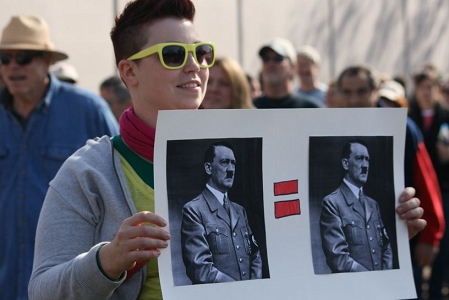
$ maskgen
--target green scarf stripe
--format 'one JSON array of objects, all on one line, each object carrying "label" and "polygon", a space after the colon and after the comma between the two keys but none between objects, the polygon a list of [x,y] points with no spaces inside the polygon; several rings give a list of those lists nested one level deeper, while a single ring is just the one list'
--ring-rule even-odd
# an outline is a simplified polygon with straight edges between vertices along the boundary
[{"label": "green scarf stripe", "polygon": [[125,158],[134,170],[143,181],[152,188],[154,189],[154,171],[153,164],[145,160],[132,151],[123,141],[121,135],[117,135],[111,138],[115,149]]}]

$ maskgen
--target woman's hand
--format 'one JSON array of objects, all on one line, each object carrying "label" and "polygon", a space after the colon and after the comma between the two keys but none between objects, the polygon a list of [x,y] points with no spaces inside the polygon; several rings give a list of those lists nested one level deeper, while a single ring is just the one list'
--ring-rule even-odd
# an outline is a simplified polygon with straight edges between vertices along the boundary
[{"label": "woman's hand", "polygon": [[168,247],[168,241],[170,238],[170,234],[161,228],[167,225],[166,221],[156,214],[149,212],[139,212],[123,221],[113,241],[103,246],[100,250],[99,256],[100,260],[100,264],[103,270],[109,278],[119,278],[122,273],[133,268],[137,261],[147,261],[160,256],[160,249]]}]

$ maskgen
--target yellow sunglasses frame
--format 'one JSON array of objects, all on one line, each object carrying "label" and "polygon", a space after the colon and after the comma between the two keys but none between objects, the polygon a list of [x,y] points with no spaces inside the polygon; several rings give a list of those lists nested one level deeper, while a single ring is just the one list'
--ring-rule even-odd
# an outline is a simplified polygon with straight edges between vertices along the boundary
[{"label": "yellow sunglasses frame", "polygon": [[[127,60],[136,60],[144,58],[157,53],[160,61],[164,68],[172,70],[179,69],[183,68],[187,61],[188,53],[192,52],[194,57],[200,68],[209,68],[213,66],[215,61],[216,52],[216,48],[214,43],[210,42],[200,42],[192,44],[177,43],[171,42],[173,43],[159,43],[144,49],[138,52],[127,58]],[[178,66],[170,66],[166,65],[163,56],[162,49],[167,46],[179,46],[184,48],[186,55],[185,53],[184,61]],[[206,65],[200,64],[196,55],[196,50],[197,46],[207,45],[212,47],[213,53],[213,59],[210,65]]]}]

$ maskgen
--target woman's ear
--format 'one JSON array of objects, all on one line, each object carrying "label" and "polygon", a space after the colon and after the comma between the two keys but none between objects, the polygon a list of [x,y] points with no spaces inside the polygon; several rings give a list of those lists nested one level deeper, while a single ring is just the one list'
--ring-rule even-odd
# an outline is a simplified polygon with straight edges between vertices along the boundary
[{"label": "woman's ear", "polygon": [[118,65],[118,70],[123,81],[125,82],[126,86],[135,86],[139,83],[138,82],[135,70],[137,67],[137,63],[133,61],[125,60],[121,60]]}]

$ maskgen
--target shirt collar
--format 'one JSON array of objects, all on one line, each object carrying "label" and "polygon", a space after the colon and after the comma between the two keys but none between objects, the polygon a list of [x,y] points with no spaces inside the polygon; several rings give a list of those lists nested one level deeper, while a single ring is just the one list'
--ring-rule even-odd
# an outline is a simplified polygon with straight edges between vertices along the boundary
[{"label": "shirt collar", "polygon": [[345,184],[349,187],[351,191],[355,196],[358,200],[359,196],[359,191],[362,191],[363,193],[363,186],[362,188],[358,188],[358,187],[354,185],[344,178],[343,180]]},{"label": "shirt collar", "polygon": [[56,90],[60,87],[61,83],[54,75],[49,74],[49,79],[50,81],[46,92],[42,102],[38,105],[42,105],[49,106],[54,95]]},{"label": "shirt collar", "polygon": [[214,195],[220,203],[222,205],[223,205],[223,201],[224,195],[227,195],[227,193],[223,194],[223,193],[217,190],[210,186],[211,185],[206,184],[206,186]]}]

